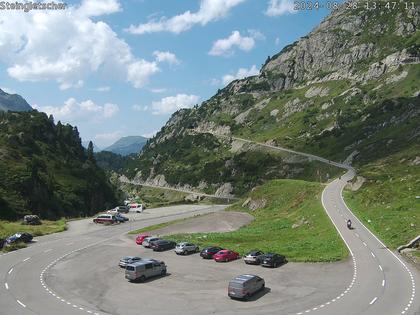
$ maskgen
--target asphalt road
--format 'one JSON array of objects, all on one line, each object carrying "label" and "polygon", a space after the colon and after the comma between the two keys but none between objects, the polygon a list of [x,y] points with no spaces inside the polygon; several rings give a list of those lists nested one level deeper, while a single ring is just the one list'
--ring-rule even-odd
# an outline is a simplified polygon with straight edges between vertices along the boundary
[{"label": "asphalt road", "polygon": [[[351,252],[351,258],[347,261],[335,264],[288,264],[276,269],[266,269],[259,266],[249,266],[240,261],[223,264],[201,260],[197,255],[178,257],[173,252],[153,253],[133,244],[124,234],[129,230],[196,214],[222,210],[221,206],[180,206],[149,210],[142,214],[134,215],[135,221],[115,226],[100,226],[82,221],[72,222],[70,231],[38,238],[38,242],[29,247],[0,257],[0,274],[3,283],[0,288],[0,314],[138,314],[142,313],[159,314],[309,314],[415,314],[420,311],[420,299],[414,285],[420,282],[418,273],[402,260],[400,256],[390,251],[354,217],[342,199],[341,192],[347,180],[354,176],[351,167],[347,174],[327,185],[322,196],[322,201],[327,212]],[[168,277],[154,279],[142,284],[131,284],[124,279],[123,271],[115,266],[120,256],[138,254],[144,257],[154,257],[166,261],[169,273]],[[229,279],[240,273],[254,273],[265,277],[268,289],[249,302],[232,301],[226,297],[226,286]],[[354,230],[347,229],[346,221],[349,217],[353,222]]]}]

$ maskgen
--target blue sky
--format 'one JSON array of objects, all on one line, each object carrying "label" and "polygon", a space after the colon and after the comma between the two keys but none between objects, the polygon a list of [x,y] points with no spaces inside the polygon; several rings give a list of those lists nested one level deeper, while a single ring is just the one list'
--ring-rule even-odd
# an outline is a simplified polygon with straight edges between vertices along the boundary
[{"label": "blue sky", "polygon": [[307,34],[328,14],[328,10],[293,11],[293,3],[288,0],[181,0],[175,1],[141,0],[86,0],[67,2],[67,9],[60,11],[0,11],[0,88],[22,95],[34,108],[53,114],[56,119],[78,126],[83,140],[92,140],[97,146],[104,148],[122,136],[133,135],[151,135],[162,127],[173,112],[182,107],[190,107],[207,99],[231,80],[243,76],[256,74],[267,57],[279,52],[284,46]]}]

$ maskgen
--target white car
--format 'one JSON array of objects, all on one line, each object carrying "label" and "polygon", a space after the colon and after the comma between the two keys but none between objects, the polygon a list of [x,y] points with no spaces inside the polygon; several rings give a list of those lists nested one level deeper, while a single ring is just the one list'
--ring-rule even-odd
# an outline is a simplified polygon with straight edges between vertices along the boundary
[{"label": "white car", "polygon": [[179,255],[181,254],[185,255],[186,254],[195,253],[199,251],[199,247],[197,245],[190,243],[184,242],[180,242],[182,243],[177,244],[175,249],[175,253]]},{"label": "white car", "polygon": [[142,245],[147,248],[150,248],[150,243],[154,241],[160,240],[160,238],[156,237],[155,237],[151,236],[153,237],[148,237],[144,239]]}]

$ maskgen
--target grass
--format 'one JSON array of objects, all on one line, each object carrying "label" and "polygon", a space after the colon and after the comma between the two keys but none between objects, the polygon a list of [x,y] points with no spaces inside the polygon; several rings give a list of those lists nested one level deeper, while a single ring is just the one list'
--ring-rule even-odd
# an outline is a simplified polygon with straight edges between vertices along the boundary
[{"label": "grass", "polygon": [[153,208],[185,203],[185,198],[188,194],[186,193],[156,188],[147,187],[130,184],[121,184],[120,189],[124,191],[127,195],[132,196],[136,196],[135,201],[143,203],[149,208]]},{"label": "grass", "polygon": [[420,145],[413,145],[410,149],[370,163],[362,167],[359,174],[368,180],[358,191],[354,192],[346,191],[344,195],[346,202],[364,224],[370,228],[378,237],[384,241],[386,245],[394,249],[401,245],[406,244],[415,237],[420,234],[420,200],[415,197],[419,195],[420,179],[420,165],[409,165],[414,158],[419,155],[420,149]]},{"label": "grass", "polygon": [[4,238],[9,236],[18,232],[27,232],[35,236],[40,236],[53,233],[65,231],[67,228],[66,221],[65,219],[61,219],[56,221],[52,221],[42,220],[42,225],[24,225],[20,223],[22,222],[17,221],[13,222],[5,221],[0,221],[0,238]]},{"label": "grass", "polygon": [[[348,252],[322,207],[320,200],[321,193],[323,186],[319,184],[297,180],[273,180],[259,187],[248,195],[253,199],[265,198],[267,202],[264,208],[253,211],[242,207],[240,202],[230,207],[227,211],[239,211],[246,212],[254,216],[255,220],[248,225],[236,231],[223,233],[201,233],[172,235],[168,237],[177,241],[185,241],[194,242],[201,246],[217,245],[237,251],[241,254],[256,248],[266,251],[278,252],[285,255],[289,261],[311,262],[328,261],[337,261],[347,257]],[[145,230],[151,230],[151,226]],[[293,228],[294,224],[299,225]]]}]

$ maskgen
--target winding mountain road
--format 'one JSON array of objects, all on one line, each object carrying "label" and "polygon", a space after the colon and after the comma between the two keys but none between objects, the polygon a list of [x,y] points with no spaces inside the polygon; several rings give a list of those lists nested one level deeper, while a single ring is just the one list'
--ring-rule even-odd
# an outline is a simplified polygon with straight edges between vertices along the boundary
[{"label": "winding mountain road", "polygon": [[[67,291],[60,295],[54,290],[54,283],[49,283],[47,276],[53,266],[61,264],[68,264],[77,257],[83,254],[84,260],[92,271],[101,263],[95,255],[95,247],[106,241],[120,237],[129,230],[194,215],[222,210],[224,206],[190,206],[166,208],[146,214],[130,223],[109,227],[98,226],[91,224],[86,228],[77,228],[79,223],[75,223],[69,231],[39,238],[39,242],[32,245],[25,249],[0,256],[0,275],[2,282],[0,289],[0,315],[54,314],[66,315],[75,314],[107,314],[76,291]],[[287,150],[289,152],[302,155],[346,169],[347,173],[327,184],[322,194],[322,203],[328,215],[350,251],[353,275],[348,283],[343,283],[343,291],[327,299],[323,298],[310,307],[295,311],[299,307],[298,300],[292,302],[286,313],[301,315],[305,314],[348,315],[358,314],[373,315],[393,315],[406,314],[415,315],[420,314],[420,298],[416,286],[420,282],[419,271],[405,263],[400,255],[390,250],[355,217],[342,198],[342,191],[347,182],[355,176],[355,170],[350,166],[303,153]],[[264,296],[259,301],[258,311],[262,314],[284,314],[274,310],[277,304],[264,305]],[[251,302],[240,309],[240,314],[255,314],[255,307]],[[350,230],[345,226],[348,218],[352,220],[354,229]],[[233,309],[223,313],[234,314],[238,311]],[[268,146],[274,149],[284,150],[282,148]],[[92,290],[98,289],[93,282]],[[78,266],[70,265],[77,270]]]}]

